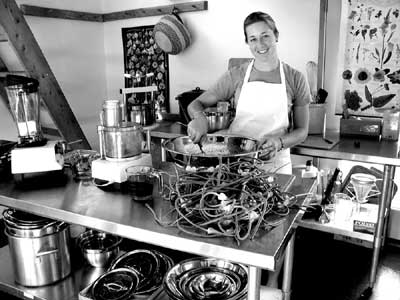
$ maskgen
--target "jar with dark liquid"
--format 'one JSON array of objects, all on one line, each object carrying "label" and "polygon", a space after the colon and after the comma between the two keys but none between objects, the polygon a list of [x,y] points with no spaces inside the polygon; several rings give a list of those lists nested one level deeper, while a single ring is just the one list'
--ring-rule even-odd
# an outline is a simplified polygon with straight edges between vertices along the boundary
[{"label": "jar with dark liquid", "polygon": [[131,166],[126,170],[127,174],[127,184],[128,190],[131,196],[133,201],[148,201],[153,199],[153,193],[161,191],[162,187],[162,177],[158,171],[151,167],[147,166]]}]

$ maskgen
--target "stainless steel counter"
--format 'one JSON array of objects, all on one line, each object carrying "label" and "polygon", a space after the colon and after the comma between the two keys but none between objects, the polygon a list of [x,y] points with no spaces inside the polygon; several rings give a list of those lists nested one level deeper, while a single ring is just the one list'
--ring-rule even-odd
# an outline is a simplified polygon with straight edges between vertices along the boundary
[{"label": "stainless steel counter", "polygon": [[[321,158],[339,160],[343,160],[384,165],[382,190],[379,205],[377,225],[373,238],[367,237],[363,233],[362,238],[373,243],[373,251],[370,278],[368,287],[362,296],[368,295],[371,292],[376,280],[376,275],[380,252],[381,247],[384,243],[390,211],[392,197],[394,176],[396,167],[400,166],[399,149],[399,142],[395,141],[347,137],[340,137],[339,141],[333,148],[328,150],[298,146],[291,148],[291,153],[293,154],[313,157],[317,159]],[[178,124],[171,122],[163,122],[156,131],[152,132],[152,136],[163,139],[173,138],[182,135],[186,135],[186,128]],[[330,139],[331,137],[338,138],[339,132],[328,132],[326,138]],[[357,233],[342,231],[338,233],[349,236],[358,236]],[[307,227],[316,229],[321,226],[313,226],[305,222],[303,224]]]},{"label": "stainless steel counter", "polygon": [[[149,210],[140,203],[132,201],[128,195],[117,191],[104,191],[90,183],[75,182],[71,177],[64,186],[50,187],[33,190],[20,189],[12,181],[0,183],[0,205],[11,207],[43,216],[104,231],[131,239],[155,245],[203,256],[208,256],[223,259],[227,259],[253,267],[275,270],[277,260],[283,254],[286,246],[292,236],[294,224],[298,211],[294,210],[289,214],[283,223],[267,233],[263,233],[253,241],[243,241],[239,247],[232,238],[200,238],[189,236],[172,227],[163,227],[157,224]],[[289,190],[296,194],[306,193],[312,188],[313,180],[303,180],[299,178],[293,183]],[[153,208],[157,214],[165,214],[170,208],[169,202],[156,197],[153,204]],[[299,201],[304,201],[304,196]]]},{"label": "stainless steel counter", "polygon": [[[232,238],[198,238],[186,235],[171,227],[162,227],[155,222],[151,212],[140,203],[132,201],[128,195],[117,191],[111,192],[104,191],[94,185],[69,179],[65,186],[33,190],[22,190],[15,186],[13,182],[0,183],[0,204],[5,206],[12,207],[40,215],[104,231],[139,241],[199,255],[209,256],[223,259],[228,257],[232,260],[241,263],[271,270],[275,270],[275,261],[281,250],[294,221],[297,212],[293,211],[282,225],[252,241],[244,241],[239,247]],[[169,202],[156,197],[153,206],[154,211],[159,214],[166,214],[171,208]],[[297,186],[297,190],[303,192],[307,187],[301,187]],[[296,186],[292,188],[296,191]]]}]

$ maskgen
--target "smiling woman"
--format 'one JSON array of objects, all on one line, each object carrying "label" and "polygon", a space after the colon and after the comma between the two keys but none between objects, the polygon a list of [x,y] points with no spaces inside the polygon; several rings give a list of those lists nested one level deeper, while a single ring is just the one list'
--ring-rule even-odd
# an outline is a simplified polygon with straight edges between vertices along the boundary
[{"label": "smiling woman", "polygon": [[226,101],[233,98],[236,109],[236,115],[229,127],[228,132],[235,135],[249,137],[257,140],[265,152],[265,168],[269,170],[278,170],[282,173],[291,173],[290,147],[301,142],[306,138],[308,130],[308,105],[311,99],[310,93],[304,75],[280,60],[277,49],[277,44],[279,36],[279,32],[274,21],[270,15],[262,12],[255,12],[248,15],[243,23],[245,41],[255,59],[229,69],[209,90],[202,94],[189,105],[188,110],[193,120],[188,124],[188,134],[195,143],[205,134],[210,131],[207,120],[202,112],[208,107],[213,106],[220,101]]}]

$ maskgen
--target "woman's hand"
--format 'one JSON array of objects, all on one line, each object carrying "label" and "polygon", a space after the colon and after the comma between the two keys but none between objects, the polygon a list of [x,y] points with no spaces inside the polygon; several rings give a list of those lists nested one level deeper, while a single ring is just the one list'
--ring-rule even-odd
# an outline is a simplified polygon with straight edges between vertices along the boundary
[{"label": "woman's hand", "polygon": [[208,131],[208,122],[205,116],[201,115],[193,119],[188,125],[187,133],[190,138],[193,142],[193,143],[197,143],[200,142],[202,136],[204,136]]},{"label": "woman's hand", "polygon": [[260,158],[264,160],[270,160],[276,156],[276,153],[282,149],[282,144],[280,138],[276,137],[270,137],[272,138],[268,138],[263,144],[262,142],[261,149]]}]

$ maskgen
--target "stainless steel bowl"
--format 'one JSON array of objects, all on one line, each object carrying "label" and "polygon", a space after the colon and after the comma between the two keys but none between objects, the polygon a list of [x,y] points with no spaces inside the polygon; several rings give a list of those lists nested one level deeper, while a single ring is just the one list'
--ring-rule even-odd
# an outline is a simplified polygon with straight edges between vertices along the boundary
[{"label": "stainless steel bowl", "polygon": [[[194,144],[188,136],[180,137],[167,140],[163,144],[163,148],[166,150],[167,160],[172,161],[183,167],[207,167],[216,166],[222,163],[227,163],[235,161],[242,157],[256,158],[260,150],[257,149],[257,141],[254,139],[224,134],[207,134],[202,141],[202,147],[204,154],[198,147],[198,145]],[[223,150],[219,153],[215,153],[207,151],[214,146]],[[198,151],[195,150],[197,146]]]},{"label": "stainless steel bowl", "polygon": [[232,120],[232,115],[231,111],[226,111],[224,112],[218,111],[216,107],[211,107],[204,110],[208,123],[209,131],[211,133],[220,130],[227,129],[229,126]]},{"label": "stainless steel bowl", "polygon": [[82,252],[84,258],[91,266],[96,267],[105,267],[118,255],[119,251],[119,245],[122,240],[122,238],[103,232],[93,231],[95,230],[90,230],[81,234],[78,238],[77,243]]},{"label": "stainless steel bowl", "polygon": [[205,299],[225,299],[234,300],[245,299],[247,292],[247,281],[248,283],[247,269],[242,265],[223,260],[211,258],[195,258],[183,261],[174,266],[166,275],[164,279],[164,288],[170,299],[182,300],[187,299]]}]

